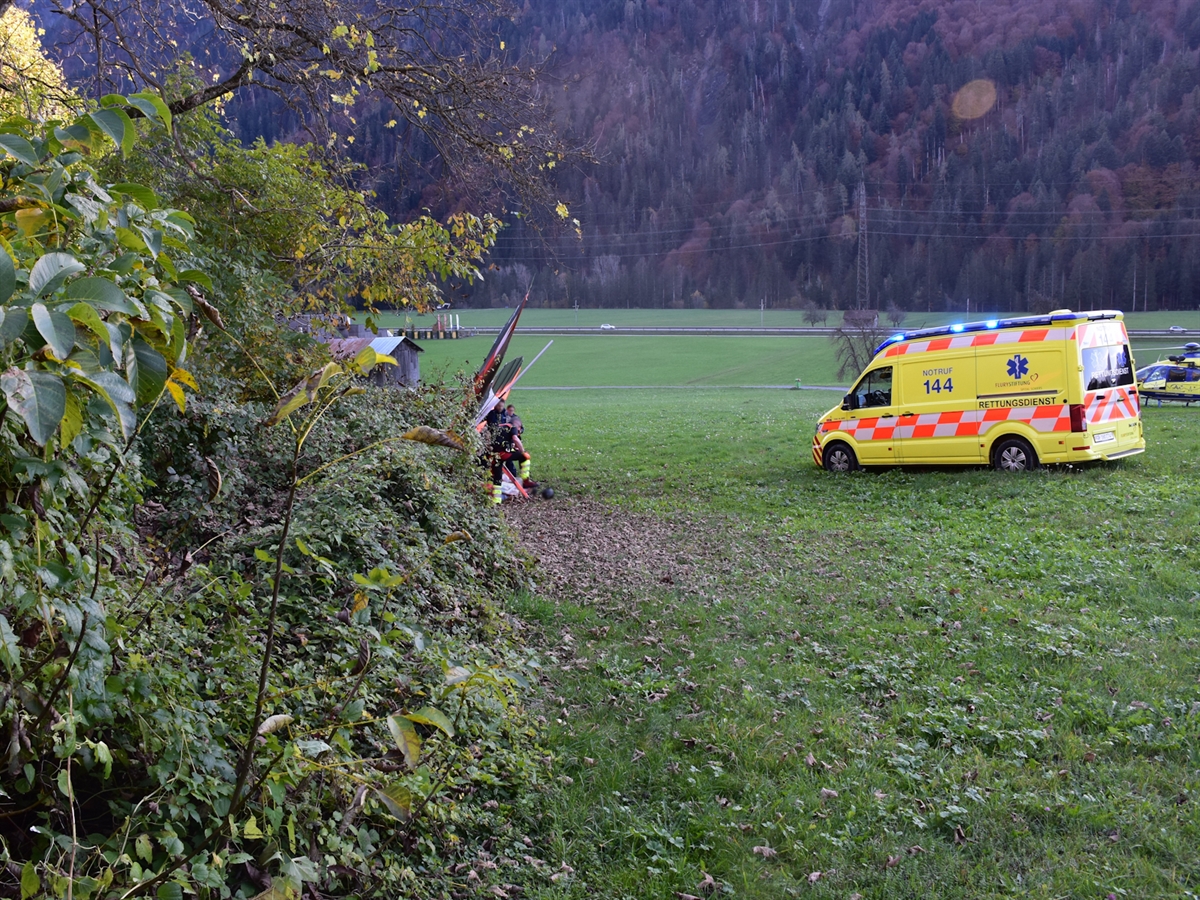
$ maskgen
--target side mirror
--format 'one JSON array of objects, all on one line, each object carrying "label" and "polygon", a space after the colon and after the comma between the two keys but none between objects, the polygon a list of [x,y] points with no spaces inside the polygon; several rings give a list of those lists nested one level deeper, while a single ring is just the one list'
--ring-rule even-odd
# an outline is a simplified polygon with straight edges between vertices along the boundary
[{"label": "side mirror", "polygon": [[853,406],[852,402],[853,398],[853,394],[848,394],[844,396],[841,406],[841,410],[852,410]]}]

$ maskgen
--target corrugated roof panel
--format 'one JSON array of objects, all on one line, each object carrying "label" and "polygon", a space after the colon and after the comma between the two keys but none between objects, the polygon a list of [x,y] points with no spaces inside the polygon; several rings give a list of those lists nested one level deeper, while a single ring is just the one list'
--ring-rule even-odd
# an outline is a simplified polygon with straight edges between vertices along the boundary
[{"label": "corrugated roof panel", "polygon": [[404,337],[380,337],[371,341],[370,346],[377,354],[391,355],[397,346],[404,342]]}]

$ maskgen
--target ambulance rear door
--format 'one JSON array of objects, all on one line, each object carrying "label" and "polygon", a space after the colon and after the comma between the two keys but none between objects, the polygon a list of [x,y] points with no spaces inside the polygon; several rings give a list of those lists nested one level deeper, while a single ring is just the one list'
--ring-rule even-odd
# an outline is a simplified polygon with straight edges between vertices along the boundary
[{"label": "ambulance rear door", "polygon": [[1083,402],[1086,424],[1093,449],[1107,456],[1140,446],[1142,439],[1139,404],[1132,358],[1124,325],[1120,322],[1092,322],[1080,326],[1078,342],[1082,372]]},{"label": "ambulance rear door", "polygon": [[976,409],[976,372],[975,349],[967,346],[934,353],[920,353],[900,358],[900,403],[898,452],[904,464],[969,464],[983,461],[978,435],[981,416]]}]

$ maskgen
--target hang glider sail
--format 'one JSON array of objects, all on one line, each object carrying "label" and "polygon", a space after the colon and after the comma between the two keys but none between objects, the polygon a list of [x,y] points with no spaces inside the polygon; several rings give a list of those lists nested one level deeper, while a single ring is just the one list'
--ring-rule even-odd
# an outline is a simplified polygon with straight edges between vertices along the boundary
[{"label": "hang glider sail", "polygon": [[476,397],[482,400],[486,396],[501,365],[507,348],[529,296],[527,292],[508,322],[501,330],[483,363],[474,378],[474,386]]},{"label": "hang glider sail", "polygon": [[495,376],[485,398],[481,404],[474,423],[477,430],[482,430],[486,418],[489,412],[498,404],[506,401],[510,392],[520,379],[541,357],[554,341],[550,341],[534,358],[527,367],[522,368],[523,357],[519,357],[502,368]]}]

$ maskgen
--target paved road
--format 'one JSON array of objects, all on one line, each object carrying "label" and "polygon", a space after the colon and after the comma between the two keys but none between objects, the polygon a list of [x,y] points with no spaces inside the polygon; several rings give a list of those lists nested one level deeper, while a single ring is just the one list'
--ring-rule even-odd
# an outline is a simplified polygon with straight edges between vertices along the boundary
[{"label": "paved road", "polygon": [[[838,330],[831,327],[780,327],[776,328],[740,327],[623,326],[602,330],[596,326],[566,326],[556,327],[519,325],[518,330],[520,334],[555,335],[674,335],[775,336],[829,336]],[[1165,330],[1129,330],[1130,338],[1154,338],[1188,340],[1196,340],[1200,334],[1173,334]],[[463,330],[469,333],[486,334],[498,334],[500,327],[476,327]],[[883,328],[882,333],[886,335],[896,332]]]}]

